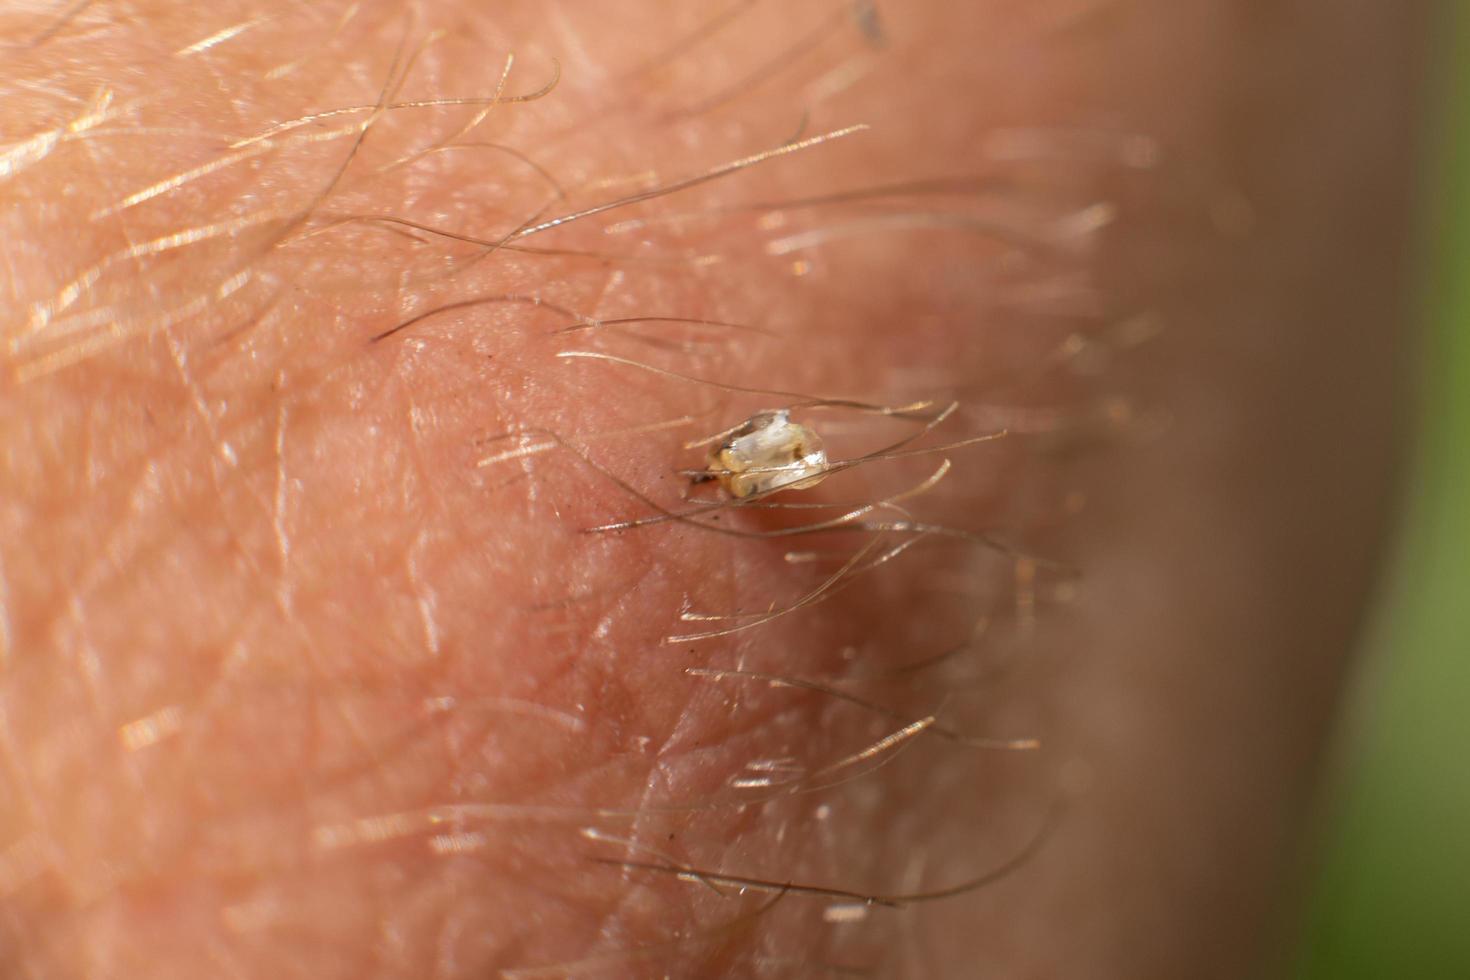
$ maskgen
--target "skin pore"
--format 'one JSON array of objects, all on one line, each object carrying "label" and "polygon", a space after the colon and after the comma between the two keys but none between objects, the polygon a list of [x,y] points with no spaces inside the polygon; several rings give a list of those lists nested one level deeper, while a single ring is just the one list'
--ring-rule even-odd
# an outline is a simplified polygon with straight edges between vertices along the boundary
[{"label": "skin pore", "polygon": [[[46,977],[1241,976],[1265,956],[1337,683],[1370,580],[1392,474],[1415,4],[1126,0],[835,3],[155,3],[97,2],[0,11],[0,403],[0,951],[7,977]],[[821,485],[732,506],[702,470],[711,439],[761,410],[789,406],[841,462]]]}]

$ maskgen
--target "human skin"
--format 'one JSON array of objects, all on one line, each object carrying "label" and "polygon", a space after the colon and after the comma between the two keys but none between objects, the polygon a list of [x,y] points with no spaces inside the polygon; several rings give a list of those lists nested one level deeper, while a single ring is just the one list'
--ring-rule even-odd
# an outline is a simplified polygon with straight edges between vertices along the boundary
[{"label": "human skin", "polygon": [[[1364,0],[912,3],[879,6],[623,3],[109,4],[0,11],[0,204],[5,302],[0,360],[0,951],[7,977],[94,977],[875,976],[1238,977],[1268,959],[1333,703],[1375,567],[1394,465],[1418,7]],[[918,407],[904,419],[833,405],[796,410],[845,459],[920,433],[913,455],[869,461],[759,504],[867,504],[921,491],[818,534],[771,533],[852,512],[685,504],[723,499],[692,442],[808,395]],[[747,162],[696,186],[627,199],[740,159]],[[695,507],[694,519],[597,529]],[[342,106],[356,109],[274,132],[279,123]],[[607,201],[617,208],[541,228]]]}]

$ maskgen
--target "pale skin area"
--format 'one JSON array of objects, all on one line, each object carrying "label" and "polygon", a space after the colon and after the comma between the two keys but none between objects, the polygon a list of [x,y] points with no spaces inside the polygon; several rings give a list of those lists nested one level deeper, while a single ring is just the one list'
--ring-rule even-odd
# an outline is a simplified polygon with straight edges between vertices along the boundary
[{"label": "pale skin area", "polygon": [[[1237,977],[1268,958],[1337,685],[1372,577],[1392,480],[1416,11],[1403,3],[1060,2],[881,5],[877,21],[836,4],[450,3],[128,5],[98,2],[70,12],[7,8],[0,122],[0,338],[0,950],[7,977],[807,976],[852,969],[880,976]],[[611,355],[726,384],[959,409],[918,446],[1010,430],[1004,439],[855,468],[781,502],[871,502],[923,485],[925,493],[860,518],[984,532],[1048,564],[914,527],[779,538],[748,535],[843,512],[744,510],[599,534],[587,529],[720,497],[681,473],[704,460],[688,443],[797,398],[741,394],[571,352]],[[895,442],[917,424],[844,409],[802,409],[839,459]],[[759,152],[868,125],[671,195],[537,231],[537,225]],[[878,562],[824,602],[776,616],[855,561]],[[904,901],[1005,869],[1001,879],[941,900]],[[900,191],[796,207],[791,201],[898,184]],[[773,884],[677,880],[676,865]],[[408,221],[508,247],[484,247],[362,215]],[[308,112],[359,108],[244,143]],[[972,744],[1034,734],[1039,752]],[[829,692],[770,685],[769,677],[816,682]]]}]

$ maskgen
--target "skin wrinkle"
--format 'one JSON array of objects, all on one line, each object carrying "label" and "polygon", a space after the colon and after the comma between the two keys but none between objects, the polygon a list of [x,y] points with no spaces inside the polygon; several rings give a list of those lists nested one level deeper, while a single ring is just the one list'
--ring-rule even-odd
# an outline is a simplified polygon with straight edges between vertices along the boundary
[{"label": "skin wrinkle", "polygon": [[[1104,856],[1127,850],[1130,814],[1088,808],[1017,876],[981,893],[912,922],[927,968],[904,961],[894,916],[827,924],[820,905],[792,894],[769,906],[663,876],[594,863],[623,849],[580,846],[574,830],[590,821],[689,866],[876,894],[919,893],[1005,863],[1034,833],[1059,760],[1099,770],[1178,766],[1157,701],[1078,699],[1068,659],[1044,642],[1055,618],[1132,629],[1093,605],[1059,613],[1063,582],[1024,579],[1006,557],[932,546],[886,564],[829,603],[690,648],[661,646],[684,612],[759,616],[806,595],[868,539],[810,565],[784,562],[786,547],[665,525],[589,536],[584,529],[648,513],[562,451],[519,456],[520,479],[477,465],[486,436],[529,428],[561,433],[661,505],[678,505],[689,432],[645,426],[691,413],[704,433],[766,406],[715,392],[553,357],[571,347],[653,361],[693,376],[890,401],[915,394],[892,379],[928,373],[942,397],[991,392],[978,379],[1033,378],[994,409],[1076,421],[954,456],[960,473],[909,504],[940,524],[1055,539],[1064,461],[1043,451],[1094,432],[1106,414],[1056,351],[1094,318],[1019,312],[997,298],[1088,269],[1088,248],[1039,271],[989,240],[935,231],[950,208],[973,221],[971,196],[750,215],[739,202],[795,200],[992,166],[976,148],[985,129],[1106,119],[1129,84],[1158,97],[1158,74],[1128,75],[1114,46],[1159,12],[1142,0],[1109,6],[1118,22],[1061,36],[1034,29],[1080,16],[1059,4],[949,12],[920,5],[888,9],[881,66],[815,107],[794,96],[849,65],[867,39],[845,30],[752,87],[744,82],[803,32],[777,3],[752,4],[711,28],[687,5],[558,10],[555,30],[530,2],[485,13],[439,5],[407,36],[400,6],[282,11],[101,4],[75,24],[109,23],[110,38],[55,32],[118,86],[139,139],[67,143],[14,179],[19,201],[66,201],[76,240],[64,248],[34,248],[56,216],[16,207],[5,241],[20,320],[61,294],[78,311],[40,325],[97,338],[0,381],[7,407],[5,540],[17,654],[0,677],[0,717],[16,783],[53,800],[3,839],[43,833],[52,867],[0,901],[0,931],[38,975],[191,976],[225,967],[242,976],[418,975],[432,961],[453,977],[574,960],[611,975],[795,974],[867,964],[899,976],[1006,964],[1046,975],[1180,975],[1189,957],[1155,952],[1143,967],[1108,924],[1172,891],[1148,893]],[[908,738],[899,761],[853,779],[844,764],[880,747],[899,725],[808,692],[732,690],[683,673],[689,664],[858,684],[904,719],[927,719],[938,703],[947,729],[1062,733],[1062,756],[966,755],[938,738]],[[578,39],[557,96],[492,114],[481,136],[514,145],[571,189],[565,210],[532,167],[456,152],[390,166],[463,123],[464,108],[388,111],[386,102],[495,92],[507,48],[533,64],[557,37]],[[365,342],[410,314],[474,294],[539,295],[566,308],[762,326],[789,342],[658,348],[602,328],[558,338],[547,310],[478,307],[450,312],[373,346]],[[858,118],[874,130],[606,218],[645,222],[615,259],[587,260],[604,238],[589,208],[809,132],[834,132]],[[373,123],[242,167],[209,168],[232,140],[320,107],[362,105]],[[1051,193],[1059,215],[1106,195],[1132,205],[1147,193],[1063,151],[1060,162],[1023,161],[1007,194]],[[977,578],[998,624],[965,661],[894,675],[969,633],[975,610],[913,586],[923,571]],[[268,249],[279,224],[383,212],[475,233],[478,265],[429,235],[417,241],[360,221]],[[1171,111],[1188,116],[1212,83],[1210,2],[1172,13],[1163,45],[1194,61]],[[915,459],[838,474],[810,500],[875,500],[919,484],[938,461]],[[834,792],[742,792],[730,781],[787,760],[808,779],[828,769]],[[178,733],[123,756],[118,727],[185,704]],[[91,646],[107,679],[92,713],[77,712],[76,675],[54,665]],[[1215,548],[1223,582],[1271,559],[1239,513],[1234,548]],[[1194,849],[1218,830],[1202,819],[1171,824],[1161,869]],[[794,513],[750,508],[716,515],[741,531],[777,528]],[[1212,183],[1170,173],[1179,207],[1194,222]],[[474,708],[497,699],[580,720],[571,728]],[[390,57],[441,26],[397,95]],[[1187,944],[1210,928],[1156,912],[1148,932]],[[194,139],[160,144],[153,136],[181,111],[208,122]],[[546,235],[550,253],[486,248],[515,228]],[[259,26],[198,56],[173,56],[230,24]],[[859,450],[894,432],[867,418],[842,437]],[[802,239],[822,243],[791,265],[760,246]],[[434,851],[446,828],[486,840],[469,852]],[[1200,605],[1166,586],[1184,638]],[[983,54],[937,55],[945,38],[984,38]],[[438,655],[426,655],[423,595],[434,594]],[[82,100],[96,81],[73,67],[56,84]],[[661,82],[612,85],[653,56]],[[722,261],[644,266],[639,256],[697,254]],[[713,92],[723,101],[696,118],[667,114]],[[680,35],[699,40],[690,58],[660,57]],[[252,275],[226,303],[212,298],[241,268]],[[340,827],[376,840],[321,846]],[[160,191],[88,224],[141,187]],[[81,289],[57,292],[79,269],[99,270]],[[1086,681],[1116,690],[1117,676],[1097,666]],[[1077,923],[1081,941],[1058,942],[1056,922]],[[951,683],[1001,663],[980,688]],[[1075,882],[1103,884],[1080,912]],[[1229,738],[1193,749],[1218,762]],[[185,242],[179,227],[222,231]],[[1237,677],[1232,704],[1255,688]]]},{"label": "skin wrinkle", "polygon": [[0,549],[0,671],[4,671],[9,665],[12,657],[13,631],[10,608],[10,590],[5,569],[5,555],[3,549]]},{"label": "skin wrinkle", "polygon": [[[284,614],[290,615],[291,603],[290,579],[288,575],[291,549],[286,517],[289,481],[286,474],[285,449],[288,408],[283,400],[276,408],[274,448],[275,458],[275,479],[272,511],[274,532],[279,563],[279,584],[276,601]],[[278,372],[277,379],[278,386],[284,383],[284,379]]]}]

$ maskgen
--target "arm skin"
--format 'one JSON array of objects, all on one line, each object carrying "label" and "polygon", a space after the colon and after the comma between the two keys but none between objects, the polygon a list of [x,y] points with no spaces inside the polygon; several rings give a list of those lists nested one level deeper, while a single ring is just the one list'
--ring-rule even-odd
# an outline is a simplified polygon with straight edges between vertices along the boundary
[{"label": "arm skin", "polygon": [[[0,14],[0,531],[0,973],[27,978],[658,976],[1238,977],[1266,962],[1338,684],[1376,563],[1394,467],[1418,5],[1352,0],[833,4],[242,2],[97,3]],[[791,398],[688,380],[885,403],[959,404],[916,448],[1007,430],[995,441],[865,463],[765,503],[883,504],[829,534],[776,534],[844,511],[746,507],[599,533],[590,529],[720,499],[679,472],[704,465],[689,443]],[[898,442],[921,423],[833,406],[798,409],[842,459]],[[741,159],[729,172],[666,194],[644,194]],[[1041,750],[987,748],[975,739],[1032,737]]]}]

